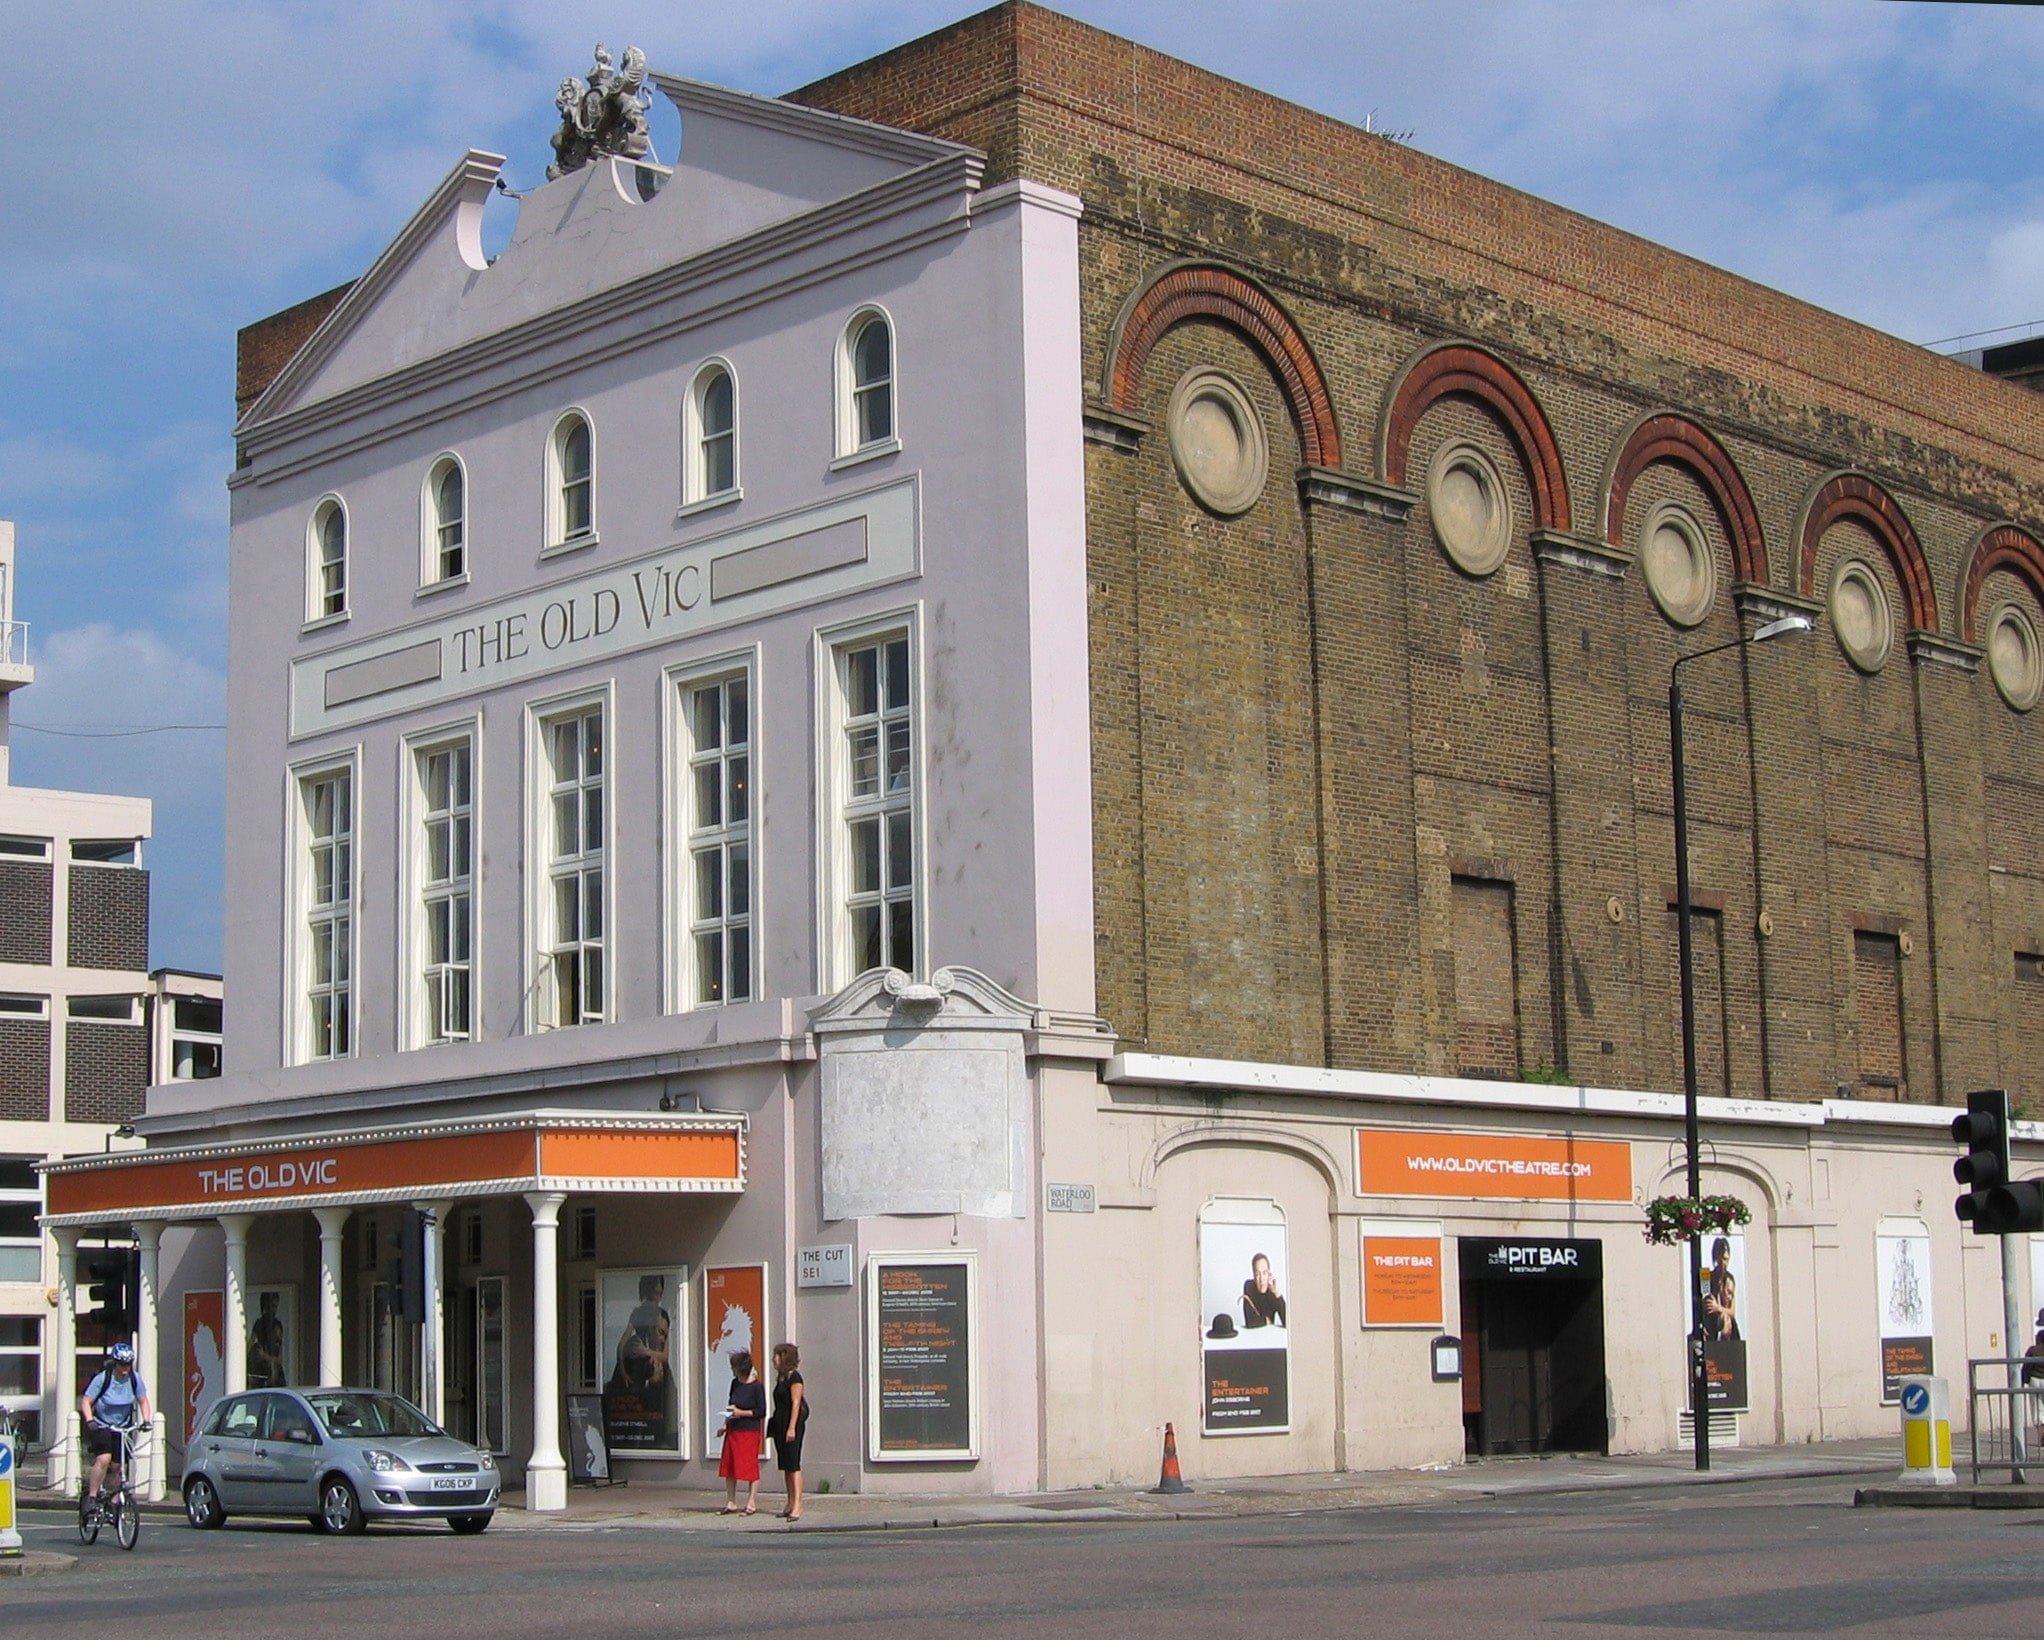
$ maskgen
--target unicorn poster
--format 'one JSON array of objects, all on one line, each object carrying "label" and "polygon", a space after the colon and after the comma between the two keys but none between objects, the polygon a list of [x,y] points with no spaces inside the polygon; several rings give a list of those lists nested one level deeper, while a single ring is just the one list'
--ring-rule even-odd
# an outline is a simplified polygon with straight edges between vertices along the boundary
[{"label": "unicorn poster", "polygon": [[765,1264],[737,1266],[707,1266],[704,1273],[704,1325],[705,1357],[702,1381],[705,1404],[706,1457],[717,1455],[708,1449],[723,1421],[732,1375],[730,1359],[737,1352],[749,1352],[763,1377],[767,1367],[765,1356],[772,1343],[767,1330],[766,1296],[767,1268]]}]

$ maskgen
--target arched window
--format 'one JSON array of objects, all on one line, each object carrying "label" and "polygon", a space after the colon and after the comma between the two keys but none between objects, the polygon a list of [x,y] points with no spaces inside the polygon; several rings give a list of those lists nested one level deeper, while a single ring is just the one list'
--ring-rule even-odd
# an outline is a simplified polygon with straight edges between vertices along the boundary
[{"label": "arched window", "polygon": [[898,441],[895,408],[895,365],[892,326],[885,314],[870,308],[854,316],[842,338],[839,361],[839,457],[896,447]]},{"label": "arched window", "polygon": [[307,621],[322,621],[347,615],[347,516],[339,497],[327,497],[316,507],[308,537]]},{"label": "arched window", "polygon": [[461,578],[467,574],[466,531],[466,485],[462,465],[450,454],[439,459],[429,471],[425,499],[425,539],[423,543],[421,585],[431,585]]},{"label": "arched window", "polygon": [[550,544],[559,547],[594,540],[592,436],[588,419],[578,412],[570,412],[557,423],[549,443]]},{"label": "arched window", "polygon": [[714,360],[701,367],[692,386],[686,416],[685,505],[719,499],[735,498],[739,492],[735,377],[726,362]]}]

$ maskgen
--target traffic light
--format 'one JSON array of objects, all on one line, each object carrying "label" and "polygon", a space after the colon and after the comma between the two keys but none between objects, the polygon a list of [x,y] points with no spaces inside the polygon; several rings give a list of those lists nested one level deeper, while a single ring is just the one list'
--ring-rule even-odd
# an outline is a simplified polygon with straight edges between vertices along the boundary
[{"label": "traffic light", "polygon": [[411,1324],[425,1321],[425,1217],[417,1210],[407,1210],[401,1217],[399,1228],[384,1237],[385,1246],[390,1255],[383,1270],[391,1312]]},{"label": "traffic light", "polygon": [[139,1285],[138,1254],[134,1248],[97,1250],[86,1259],[86,1271],[89,1281],[87,1293],[89,1306],[84,1319],[96,1322],[108,1339],[133,1333],[136,1323],[136,1296]]},{"label": "traffic light", "polygon": [[2005,1090],[1994,1089],[1968,1093],[1966,1114],[1954,1118],[1951,1128],[1954,1139],[1968,1148],[1968,1154],[1954,1163],[1954,1178],[1967,1189],[1955,1202],[1956,1217],[1982,1235],[2002,1235],[2044,1230],[2044,1185],[2031,1181],[2014,1181],[2011,1176],[2009,1099]]}]

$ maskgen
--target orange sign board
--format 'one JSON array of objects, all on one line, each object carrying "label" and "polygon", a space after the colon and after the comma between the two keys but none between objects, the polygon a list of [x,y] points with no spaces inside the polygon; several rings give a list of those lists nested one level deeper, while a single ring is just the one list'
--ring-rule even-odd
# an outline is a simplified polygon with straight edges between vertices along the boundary
[{"label": "orange sign board", "polygon": [[1365,1234],[1362,1239],[1364,1323],[1370,1326],[1442,1326],[1444,1315],[1442,1260],[1442,1238]]},{"label": "orange sign board", "polygon": [[1364,1195],[1611,1202],[1630,1202],[1633,1192],[1630,1143],[1537,1136],[1463,1134],[1417,1130],[1361,1129],[1359,1133],[1359,1192]]},{"label": "orange sign board", "polygon": [[420,1135],[350,1144],[312,1138],[294,1147],[239,1153],[227,1151],[155,1161],[144,1158],[46,1174],[47,1210],[51,1216],[200,1208],[222,1209],[371,1192],[531,1182],[555,1178],[608,1182],[699,1180],[736,1183],[741,1179],[740,1137],[735,1130],[522,1129]]}]

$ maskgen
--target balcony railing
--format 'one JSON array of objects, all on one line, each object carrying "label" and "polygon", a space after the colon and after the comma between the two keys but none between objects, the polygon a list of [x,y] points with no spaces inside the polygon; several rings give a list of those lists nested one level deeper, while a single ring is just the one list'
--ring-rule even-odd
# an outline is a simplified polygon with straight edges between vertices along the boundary
[{"label": "balcony railing", "polygon": [[25,621],[0,620],[0,666],[26,668],[29,664],[29,623]]}]

